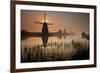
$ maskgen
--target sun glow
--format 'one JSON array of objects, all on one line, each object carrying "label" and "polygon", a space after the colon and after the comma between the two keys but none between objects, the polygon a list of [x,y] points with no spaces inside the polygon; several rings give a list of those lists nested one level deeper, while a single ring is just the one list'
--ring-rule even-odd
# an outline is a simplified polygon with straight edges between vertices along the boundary
[{"label": "sun glow", "polygon": [[44,22],[48,23],[48,20],[43,21],[45,20],[41,21],[44,23]]}]

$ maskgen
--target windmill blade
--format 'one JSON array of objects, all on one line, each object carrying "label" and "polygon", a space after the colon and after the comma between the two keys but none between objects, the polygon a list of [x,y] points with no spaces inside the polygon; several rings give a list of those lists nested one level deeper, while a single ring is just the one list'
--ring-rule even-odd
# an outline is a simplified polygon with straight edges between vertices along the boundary
[{"label": "windmill blade", "polygon": [[46,23],[49,25],[54,25],[51,23]]},{"label": "windmill blade", "polygon": [[34,22],[38,24],[44,24],[41,22]]},{"label": "windmill blade", "polygon": [[44,22],[46,22],[46,13],[44,13]]}]

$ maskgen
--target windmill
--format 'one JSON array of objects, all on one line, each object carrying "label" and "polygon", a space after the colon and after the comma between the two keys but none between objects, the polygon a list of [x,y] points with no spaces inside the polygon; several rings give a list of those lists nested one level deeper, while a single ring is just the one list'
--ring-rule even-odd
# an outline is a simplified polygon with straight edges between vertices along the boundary
[{"label": "windmill", "polygon": [[48,38],[49,34],[48,25],[54,25],[52,23],[48,23],[46,17],[46,13],[44,13],[44,21],[42,22],[34,22],[38,24],[43,24],[42,31],[42,37],[43,45],[46,46],[48,41]]}]

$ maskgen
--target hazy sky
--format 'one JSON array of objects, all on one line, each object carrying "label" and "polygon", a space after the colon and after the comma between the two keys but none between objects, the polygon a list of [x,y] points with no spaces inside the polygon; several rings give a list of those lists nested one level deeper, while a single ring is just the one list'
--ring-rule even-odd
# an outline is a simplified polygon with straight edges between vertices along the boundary
[{"label": "hazy sky", "polygon": [[[67,29],[65,30],[70,31],[75,33],[78,34],[72,37],[68,36],[67,35],[66,39],[61,39],[59,40],[58,38],[54,37],[50,37],[48,40],[48,42],[52,42],[51,41],[55,42],[55,41],[59,42],[63,41],[64,42],[69,42],[74,39],[75,40],[79,40],[81,38],[81,34],[82,32],[89,33],[89,14],[87,13],[78,13],[72,12],[74,13],[70,12],[52,12],[48,11],[50,12],[45,12],[47,15],[47,22],[49,23],[53,23],[53,25],[48,25],[49,32],[55,32],[57,31]],[[37,24],[35,23],[36,21],[41,22],[43,22],[44,18],[44,11],[40,11],[26,10],[22,10],[21,13],[21,29],[25,30],[29,32],[41,32],[42,30],[42,24]],[[33,45],[39,43],[43,43],[42,42],[41,38],[32,37],[30,38],[29,38],[23,41],[22,45],[24,46],[25,45]],[[37,40],[37,43],[36,42]]]},{"label": "hazy sky", "polygon": [[44,11],[41,11],[27,10],[22,10],[21,13],[21,28],[27,31],[32,32],[41,32],[42,28],[42,24],[37,24],[35,23],[36,21],[41,22],[43,22],[44,16],[44,12],[47,14],[47,21],[51,23],[53,23],[53,25],[48,25],[49,29],[49,32],[57,31],[61,29],[61,30],[66,29],[66,30],[78,33],[84,32],[89,33],[89,14],[87,13],[82,13],[68,12],[56,12],[46,11],[48,12]]}]

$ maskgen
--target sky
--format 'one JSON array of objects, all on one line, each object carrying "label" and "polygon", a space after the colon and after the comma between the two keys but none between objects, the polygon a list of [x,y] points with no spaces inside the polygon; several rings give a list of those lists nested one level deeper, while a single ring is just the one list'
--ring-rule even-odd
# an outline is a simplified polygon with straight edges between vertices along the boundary
[{"label": "sky", "polygon": [[[36,24],[35,22],[43,22],[44,18],[44,13],[46,13],[46,19],[48,23],[52,23],[54,25],[48,25],[49,32],[55,32],[57,31],[66,29],[66,33],[68,30],[68,32],[72,32],[77,34],[77,35],[70,38],[71,37],[67,37],[67,39],[65,40],[66,39],[61,40],[63,41],[67,42],[65,41],[70,41],[74,38],[75,39],[79,39],[82,32],[84,32],[88,34],[89,34],[89,14],[87,13],[83,13],[67,12],[63,12],[47,11],[42,11],[26,10],[21,10],[21,30],[24,30],[30,32],[41,32],[42,30],[42,26],[44,25],[40,24]],[[37,44],[38,42],[42,43],[41,38],[31,38],[26,40],[22,43],[25,45],[26,44],[34,44],[32,43],[36,44],[36,41],[34,40],[38,40]],[[51,40],[56,41],[62,41],[60,40],[56,38],[49,38],[48,42],[49,41],[50,42]]]},{"label": "sky", "polygon": [[[45,10],[46,16],[46,18],[48,23],[52,23],[54,25],[48,25],[49,29],[49,32],[52,32],[57,31],[61,29],[61,30],[66,29],[66,30],[78,33],[84,32],[88,33],[89,31],[89,14],[87,13],[82,13],[68,12],[52,12],[48,11],[47,13]],[[37,24],[35,23],[36,21],[41,22],[43,22],[44,18],[44,11],[40,11],[26,10],[22,10],[21,13],[21,28],[24,30],[31,32],[41,32],[42,28],[42,25],[41,24]]]}]

